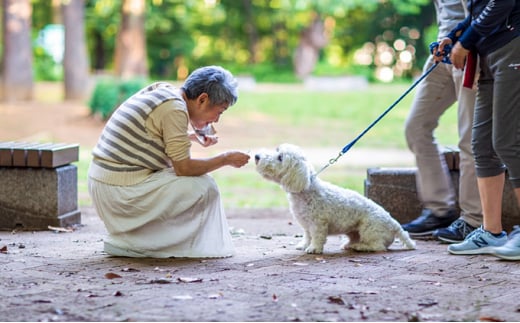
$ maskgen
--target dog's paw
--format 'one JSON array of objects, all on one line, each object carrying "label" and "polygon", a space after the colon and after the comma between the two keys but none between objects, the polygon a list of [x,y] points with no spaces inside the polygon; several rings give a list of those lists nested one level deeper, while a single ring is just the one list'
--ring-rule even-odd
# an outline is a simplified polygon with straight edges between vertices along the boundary
[{"label": "dog's paw", "polygon": [[312,246],[308,246],[305,250],[306,253],[311,254],[322,254],[323,252],[323,248],[319,248],[311,245]]}]

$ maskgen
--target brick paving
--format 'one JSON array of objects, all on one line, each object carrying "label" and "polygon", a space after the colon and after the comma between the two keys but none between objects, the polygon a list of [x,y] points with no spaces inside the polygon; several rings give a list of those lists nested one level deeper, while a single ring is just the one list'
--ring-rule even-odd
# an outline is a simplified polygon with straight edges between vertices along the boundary
[{"label": "brick paving", "polygon": [[503,261],[489,256],[452,256],[447,254],[446,245],[433,241],[418,241],[418,250],[404,251],[397,245],[392,245],[392,251],[381,253],[357,253],[340,250],[340,237],[329,237],[324,255],[307,255],[294,249],[301,229],[291,219],[286,208],[264,210],[250,209],[228,210],[228,216],[237,252],[234,257],[223,259],[137,259],[109,257],[102,252],[103,225],[91,207],[82,207],[83,224],[71,232],[40,231],[36,232],[0,232],[0,321],[498,321],[520,321],[520,263]]}]

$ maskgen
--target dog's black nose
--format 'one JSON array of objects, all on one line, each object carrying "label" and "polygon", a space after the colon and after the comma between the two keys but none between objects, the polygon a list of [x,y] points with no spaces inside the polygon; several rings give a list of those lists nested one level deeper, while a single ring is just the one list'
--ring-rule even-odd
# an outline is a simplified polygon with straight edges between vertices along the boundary
[{"label": "dog's black nose", "polygon": [[261,155],[257,154],[255,156],[255,161],[259,161],[260,160],[260,156]]}]

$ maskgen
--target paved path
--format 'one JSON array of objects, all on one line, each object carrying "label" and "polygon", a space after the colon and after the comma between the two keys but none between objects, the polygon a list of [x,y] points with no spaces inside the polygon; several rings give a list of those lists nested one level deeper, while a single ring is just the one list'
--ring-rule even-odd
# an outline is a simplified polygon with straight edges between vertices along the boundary
[{"label": "paved path", "polygon": [[262,210],[227,210],[237,252],[236,256],[224,259],[134,259],[109,257],[102,252],[103,226],[92,208],[82,208],[84,224],[71,233],[39,232],[0,232],[0,321],[478,321],[520,321],[520,263],[501,261],[489,256],[451,256],[446,253],[446,246],[433,241],[418,241],[418,250],[406,251],[396,244],[392,251],[383,253],[356,253],[340,250],[340,237],[330,237],[324,255],[307,255],[294,249],[300,229],[292,223],[286,209]]}]

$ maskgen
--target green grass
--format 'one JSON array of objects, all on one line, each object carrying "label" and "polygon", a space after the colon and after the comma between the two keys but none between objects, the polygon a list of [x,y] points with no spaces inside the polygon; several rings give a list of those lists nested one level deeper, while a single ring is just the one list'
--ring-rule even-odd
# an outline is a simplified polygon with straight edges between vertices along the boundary
[{"label": "green grass", "polygon": [[[299,87],[287,87],[274,85],[268,89],[263,88],[256,91],[242,91],[237,104],[224,114],[216,129],[221,133],[228,132],[219,145],[206,149],[209,155],[218,152],[222,145],[243,149],[252,150],[262,147],[272,148],[282,142],[290,142],[304,147],[329,147],[338,152],[389,107],[410,85],[402,84],[399,85],[371,85],[366,91],[328,92],[307,91]],[[226,208],[244,207],[248,208],[281,207],[288,206],[285,194],[278,185],[263,179],[256,173],[253,161],[239,170],[227,166],[211,174],[217,182]],[[353,149],[360,147],[381,149],[388,148],[406,149],[403,126],[414,94],[413,90],[366,134],[358,142]],[[348,168],[335,165],[328,168],[320,177],[335,184],[363,193],[366,168]],[[436,134],[439,143],[453,147],[457,143],[456,109],[451,108],[443,116]],[[87,193],[86,174],[91,152],[83,147],[78,165],[79,175],[80,204],[85,205],[91,203]]]}]

